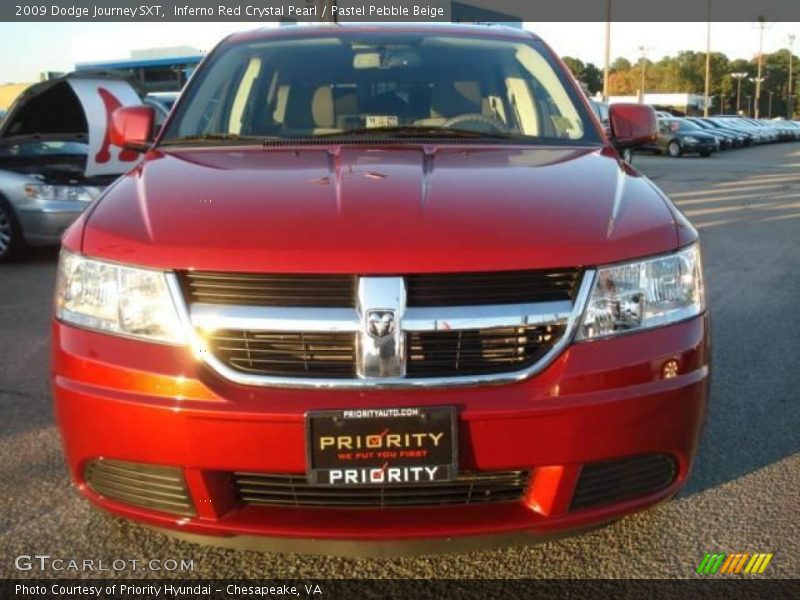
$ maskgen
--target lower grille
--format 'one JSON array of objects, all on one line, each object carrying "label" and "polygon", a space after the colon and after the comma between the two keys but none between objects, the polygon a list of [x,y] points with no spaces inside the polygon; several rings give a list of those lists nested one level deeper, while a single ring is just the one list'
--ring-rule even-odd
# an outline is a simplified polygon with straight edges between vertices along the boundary
[{"label": "lower grille", "polygon": [[674,480],[676,473],[676,465],[673,458],[665,454],[648,454],[628,458],[596,462],[587,464],[582,468],[576,489],[571,502],[570,510],[576,510],[619,502],[654,493],[668,487]]},{"label": "lower grille", "polygon": [[525,470],[462,473],[455,481],[414,485],[376,486],[372,487],[314,486],[309,485],[304,475],[262,474],[238,472],[233,474],[236,489],[243,504],[272,506],[367,507],[401,507],[455,505],[468,505],[519,501],[524,494],[529,482],[529,471]]},{"label": "lower grille", "polygon": [[408,355],[407,372],[409,377],[443,377],[517,371],[532,365],[545,355],[564,333],[564,326],[550,325],[546,326],[493,328],[476,330],[413,332],[408,334]]},{"label": "lower grille", "polygon": [[191,516],[195,515],[195,510],[187,489],[181,469],[177,468],[102,459],[89,462],[84,471],[85,480],[91,489],[99,495],[131,505],[180,515]]},{"label": "lower grille", "polygon": [[206,339],[214,355],[228,366],[240,372],[269,376],[349,378],[355,377],[355,335],[351,333],[328,332],[318,333],[297,333],[236,330],[217,330]]}]

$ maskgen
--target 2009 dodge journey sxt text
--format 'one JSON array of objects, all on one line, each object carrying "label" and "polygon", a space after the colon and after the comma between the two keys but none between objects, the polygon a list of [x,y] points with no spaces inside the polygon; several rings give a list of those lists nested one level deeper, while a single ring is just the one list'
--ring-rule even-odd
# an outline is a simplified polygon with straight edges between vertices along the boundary
[{"label": "2009 dodge journey sxt text", "polygon": [[616,149],[653,140],[657,132],[653,109],[639,105],[612,105],[609,139],[563,64],[543,42],[529,33],[494,26],[370,25],[283,28],[231,36],[204,59],[157,138],[151,142],[152,108],[125,107],[113,113],[112,142],[144,153],[141,164],[110,187],[68,231],[63,240],[53,330],[55,401],[71,473],[84,496],[108,511],[187,537],[246,547],[350,553],[434,551],[548,537],[596,526],[672,496],[687,479],[704,420],[709,378],[709,329],[697,232],[652,183],[620,159]]}]

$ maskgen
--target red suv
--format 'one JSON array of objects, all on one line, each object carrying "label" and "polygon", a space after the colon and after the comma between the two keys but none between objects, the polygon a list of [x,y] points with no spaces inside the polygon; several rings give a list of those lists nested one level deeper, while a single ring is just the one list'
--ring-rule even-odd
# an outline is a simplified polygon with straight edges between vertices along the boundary
[{"label": "red suv", "polygon": [[704,420],[709,382],[709,329],[697,232],[650,181],[621,160],[615,148],[652,141],[657,131],[652,109],[637,105],[611,106],[609,139],[563,64],[541,40],[526,31],[480,26],[369,25],[282,28],[228,37],[202,62],[155,141],[150,139],[152,108],[122,108],[113,115],[113,144],[143,152],[142,163],[110,187],[64,236],[53,331],[55,405],[71,473],[82,493],[105,510],[190,538],[241,546],[327,552],[438,550],[585,530],[675,495],[688,476]]}]

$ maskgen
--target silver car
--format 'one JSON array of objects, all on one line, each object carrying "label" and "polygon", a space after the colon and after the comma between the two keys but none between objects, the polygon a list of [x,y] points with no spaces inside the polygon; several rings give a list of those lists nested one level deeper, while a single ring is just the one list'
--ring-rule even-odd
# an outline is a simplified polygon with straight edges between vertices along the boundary
[{"label": "silver car", "polygon": [[14,104],[0,124],[0,263],[22,254],[28,246],[57,245],[64,231],[108,185],[124,171],[108,175],[85,176],[89,157],[88,120],[80,100],[73,91],[67,77],[35,84],[27,89]]},{"label": "silver car", "polygon": [[22,141],[12,144],[0,145],[0,262],[20,254],[26,246],[57,245],[63,232],[101,192],[108,180],[87,182],[82,176],[87,150],[86,143],[68,141]]}]

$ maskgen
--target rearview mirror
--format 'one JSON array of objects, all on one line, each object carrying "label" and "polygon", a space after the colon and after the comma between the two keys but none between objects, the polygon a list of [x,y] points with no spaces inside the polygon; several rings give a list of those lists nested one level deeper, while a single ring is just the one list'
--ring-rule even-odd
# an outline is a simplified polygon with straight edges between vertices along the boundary
[{"label": "rearview mirror", "polygon": [[609,106],[609,121],[612,140],[615,146],[619,148],[631,147],[652,142],[656,140],[658,133],[657,117],[653,108],[644,104],[620,103]]},{"label": "rearview mirror", "polygon": [[149,146],[154,118],[154,108],[149,106],[140,105],[123,107],[114,111],[111,118],[111,124],[110,139],[111,143],[120,147],[138,152],[145,152]]}]

